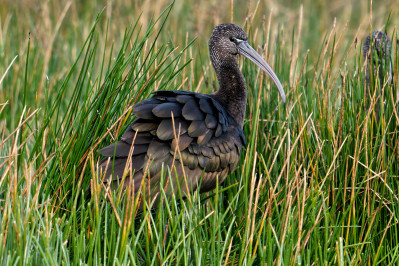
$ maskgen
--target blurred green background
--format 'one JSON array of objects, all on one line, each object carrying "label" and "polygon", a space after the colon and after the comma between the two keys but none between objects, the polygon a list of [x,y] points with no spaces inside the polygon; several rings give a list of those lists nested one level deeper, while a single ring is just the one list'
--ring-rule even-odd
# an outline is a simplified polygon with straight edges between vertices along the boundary
[{"label": "blurred green background", "polygon": [[[197,37],[190,55],[194,60],[195,69],[203,69],[203,73],[195,72],[197,82],[201,74],[209,75],[207,44],[212,28],[219,23],[232,22],[243,27],[247,30],[254,29],[253,34],[261,35],[258,31],[267,31],[269,26],[273,37],[279,31],[284,30],[284,42],[294,42],[294,56],[302,57],[308,49],[311,56],[316,57],[320,50],[325,36],[334,28],[338,37],[343,33],[344,42],[348,45],[357,38],[360,43],[370,31],[370,22],[374,29],[384,29],[389,16],[388,34],[392,35],[399,17],[397,6],[399,1],[374,1],[372,11],[370,1],[341,0],[333,1],[312,0],[298,1],[232,1],[176,1],[165,27],[161,33],[163,42],[171,42],[176,46],[182,47],[190,40]],[[48,77],[50,90],[62,79],[77,57],[78,52],[90,30],[92,24],[99,12],[105,7],[106,9],[100,21],[100,28],[97,32],[100,40],[105,38],[107,25],[109,21],[108,45],[112,43],[116,46],[121,43],[125,29],[140,17],[139,22],[145,29],[151,19],[157,17],[170,2],[164,0],[138,1],[18,1],[3,0],[0,9],[0,57],[2,74],[16,55],[19,57],[10,71],[24,71],[28,39],[30,34],[32,55],[29,62],[31,70],[27,81],[40,78],[39,88],[29,88],[41,92]],[[1,85],[0,102],[9,100],[11,108],[15,108],[15,99],[20,93],[20,82],[14,75],[8,75],[4,78],[14,80],[5,82]],[[340,45],[335,53],[342,55],[345,50],[345,45]]]}]

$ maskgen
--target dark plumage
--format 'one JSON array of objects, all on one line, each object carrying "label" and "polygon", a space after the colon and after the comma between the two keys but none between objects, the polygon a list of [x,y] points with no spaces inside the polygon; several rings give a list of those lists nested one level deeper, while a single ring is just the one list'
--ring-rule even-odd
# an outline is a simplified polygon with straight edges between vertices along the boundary
[{"label": "dark plumage", "polygon": [[[373,62],[373,70],[379,75],[374,75],[375,77],[379,77],[382,82],[386,73],[390,84],[392,81],[392,74],[391,51],[391,41],[388,35],[380,31],[377,30],[372,33],[372,36],[368,35],[365,40],[363,47],[363,55],[366,62],[366,79],[369,84],[370,80],[370,72],[371,62]],[[374,50],[370,49],[373,48]],[[372,52],[375,51],[375,53]]]},{"label": "dark plumage", "polygon": [[99,153],[106,157],[100,162],[98,170],[105,175],[104,182],[111,185],[115,189],[125,173],[126,178],[123,187],[134,184],[134,191],[138,191],[141,185],[145,187],[145,193],[147,200],[158,200],[162,170],[162,164],[166,169],[170,167],[172,180],[165,180],[164,189],[167,196],[171,196],[178,183],[184,195],[199,188],[202,193],[214,189],[217,181],[221,184],[228,174],[234,170],[237,166],[242,148],[245,144],[245,137],[242,130],[244,121],[247,96],[247,90],[244,77],[240,71],[237,60],[237,54],[244,55],[264,70],[275,82],[281,94],[282,100],[285,101],[285,95],[281,84],[272,70],[262,58],[248,45],[246,33],[239,27],[233,24],[221,24],[214,29],[209,42],[209,48],[211,60],[216,72],[219,83],[219,89],[215,94],[207,95],[184,91],[158,91],[154,93],[152,98],[144,100],[133,107],[133,111],[137,117],[117,143],[101,149]]},{"label": "dark plumage", "polygon": [[[366,98],[372,97],[373,93],[371,90],[371,82],[375,83],[377,78],[381,89],[388,81],[388,85],[392,85],[393,79],[392,65],[391,58],[391,48],[392,46],[391,41],[388,35],[380,31],[376,30],[372,34],[367,36],[364,43],[363,48],[363,55],[365,62],[365,94]],[[379,108],[380,104],[378,100],[375,106],[377,121],[379,116]],[[371,80],[371,71],[373,74],[373,80]],[[376,95],[380,96],[381,92]]]}]

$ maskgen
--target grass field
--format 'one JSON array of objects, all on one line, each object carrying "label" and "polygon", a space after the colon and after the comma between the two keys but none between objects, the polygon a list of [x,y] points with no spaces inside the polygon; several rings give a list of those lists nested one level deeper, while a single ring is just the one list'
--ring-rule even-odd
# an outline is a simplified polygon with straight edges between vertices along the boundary
[{"label": "grass field", "polygon": [[[290,1],[182,1],[131,1],[19,1],[3,0],[0,12],[0,265],[19,264],[47,265],[64,264],[244,265],[399,264],[399,258],[399,173],[399,116],[396,104],[399,58],[397,52],[398,1],[337,1],[307,0],[294,4]],[[116,141],[132,120],[130,107],[156,90],[186,90],[210,93],[218,83],[208,56],[208,40],[213,27],[221,22],[233,22],[247,30],[250,43],[275,70],[287,93],[287,102],[283,105],[273,84],[250,61],[239,58],[249,89],[245,131],[247,144],[238,167],[221,186],[206,194],[195,193],[185,201],[173,198],[156,210],[139,213],[131,196],[115,193],[114,201],[103,201],[103,187],[96,185],[90,198],[84,190],[91,183],[100,183],[94,174],[95,164],[100,160],[97,149]],[[365,97],[362,46],[365,37],[375,29],[385,30],[392,39],[393,86],[378,81],[372,84],[370,96]],[[373,108],[384,101],[384,108]]]}]

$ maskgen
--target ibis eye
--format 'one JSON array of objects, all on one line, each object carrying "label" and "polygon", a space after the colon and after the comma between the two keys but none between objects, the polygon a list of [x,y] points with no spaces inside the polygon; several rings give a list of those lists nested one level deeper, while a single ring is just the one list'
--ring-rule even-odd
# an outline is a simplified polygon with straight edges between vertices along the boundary
[{"label": "ibis eye", "polygon": [[233,37],[228,38],[231,40],[229,41],[236,43],[237,41],[237,39]]}]

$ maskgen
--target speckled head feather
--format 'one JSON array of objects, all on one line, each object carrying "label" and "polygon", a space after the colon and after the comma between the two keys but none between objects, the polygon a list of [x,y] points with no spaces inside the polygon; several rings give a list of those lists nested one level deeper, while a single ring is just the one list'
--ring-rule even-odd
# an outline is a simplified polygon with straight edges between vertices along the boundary
[{"label": "speckled head feather", "polygon": [[219,67],[222,62],[220,57],[228,57],[233,56],[238,54],[239,52],[235,43],[234,44],[234,40],[238,40],[247,41],[248,37],[244,30],[236,25],[228,23],[224,23],[226,24],[221,24],[215,27],[210,38],[209,43],[209,47],[211,60],[215,68]]}]

